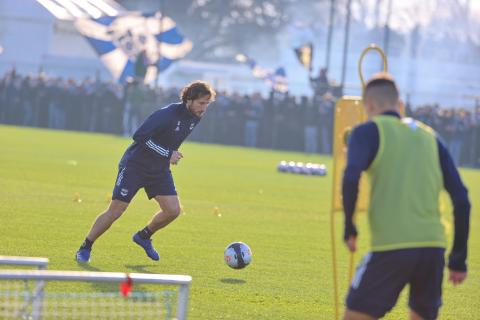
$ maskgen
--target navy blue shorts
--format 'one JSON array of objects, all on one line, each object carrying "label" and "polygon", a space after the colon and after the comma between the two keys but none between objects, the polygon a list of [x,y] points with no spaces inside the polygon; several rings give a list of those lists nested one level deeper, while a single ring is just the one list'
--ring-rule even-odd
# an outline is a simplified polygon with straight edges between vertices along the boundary
[{"label": "navy blue shorts", "polygon": [[409,298],[409,307],[425,319],[437,319],[438,311],[442,303],[441,299],[443,274],[445,262],[444,257],[445,250],[441,248],[414,248],[370,253],[366,255],[358,267],[346,300],[347,309],[367,314],[376,318],[381,318],[394,307],[401,291],[408,283],[410,287]]},{"label": "navy blue shorts", "polygon": [[140,188],[144,188],[149,199],[151,199],[158,195],[166,196],[169,195],[177,195],[172,175],[170,170],[168,170],[156,173],[148,173],[134,166],[126,166],[122,167],[119,167],[119,170],[113,192],[112,199],[129,203]]}]

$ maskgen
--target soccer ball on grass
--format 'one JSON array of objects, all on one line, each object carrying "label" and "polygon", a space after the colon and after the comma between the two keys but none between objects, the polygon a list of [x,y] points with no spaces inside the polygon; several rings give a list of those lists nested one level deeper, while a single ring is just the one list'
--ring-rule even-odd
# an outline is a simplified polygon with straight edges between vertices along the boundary
[{"label": "soccer ball on grass", "polygon": [[234,269],[243,269],[251,263],[252,258],[252,254],[251,250],[245,243],[241,242],[233,242],[227,246],[224,252],[224,260],[228,266]]}]

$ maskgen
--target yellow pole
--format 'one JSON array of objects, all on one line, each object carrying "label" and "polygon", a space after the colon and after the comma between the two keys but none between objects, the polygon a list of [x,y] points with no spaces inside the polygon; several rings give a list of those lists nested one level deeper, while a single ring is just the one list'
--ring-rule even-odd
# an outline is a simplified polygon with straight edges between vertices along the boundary
[{"label": "yellow pole", "polygon": [[[338,320],[340,315],[339,308],[339,294],[338,283],[337,264],[336,245],[335,222],[334,194],[337,181],[335,174],[332,180],[332,201],[330,222],[332,250],[333,283],[334,289],[335,319]],[[372,44],[363,50],[359,59],[358,68],[359,75],[362,85],[362,97],[365,85],[365,81],[363,76],[362,67],[363,59],[368,52],[372,50],[376,51],[382,56],[384,71],[388,73],[388,64],[387,59],[382,49],[374,44]],[[354,253],[351,252],[349,262],[349,272],[348,274],[349,286],[353,278],[354,262]],[[336,172],[336,162],[334,159],[333,164],[333,172]],[[366,120],[366,116],[363,111],[363,120]],[[333,132],[337,132],[336,127]],[[335,126],[337,125],[335,120]]]},{"label": "yellow pole", "polygon": [[[334,202],[336,189],[337,177],[335,173],[337,164],[335,160],[336,156],[335,157],[336,147],[337,149],[336,143],[337,139],[334,138],[332,152],[334,161],[333,162],[333,167],[332,190],[330,223],[330,227],[332,250],[332,259],[333,275],[334,297],[335,320],[339,320],[339,298],[338,285],[337,264],[336,247],[335,224],[335,206]],[[333,133],[335,136],[338,124],[335,120],[334,123]],[[335,108],[335,113],[337,112],[337,108]]]},{"label": "yellow pole", "polygon": [[338,320],[339,318],[339,298],[338,289],[337,266],[336,248],[335,233],[335,213],[332,207],[331,214],[331,237],[332,249],[333,277],[334,295],[335,317],[334,319]]},{"label": "yellow pole", "polygon": [[363,75],[362,66],[363,60],[366,55],[369,51],[377,51],[380,55],[383,61],[384,72],[388,72],[388,62],[385,54],[382,49],[375,44],[371,44],[366,48],[362,51],[359,61],[358,66],[358,71],[359,75],[362,85],[362,93],[363,95],[363,90],[365,86],[365,81]]}]

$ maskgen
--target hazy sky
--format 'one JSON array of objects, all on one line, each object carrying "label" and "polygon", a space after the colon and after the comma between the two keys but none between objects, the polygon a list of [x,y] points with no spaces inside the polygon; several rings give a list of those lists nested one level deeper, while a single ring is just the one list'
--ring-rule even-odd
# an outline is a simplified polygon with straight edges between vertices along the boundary
[{"label": "hazy sky", "polygon": [[[417,24],[424,26],[428,25],[434,17],[439,18],[451,16],[451,7],[447,4],[452,2],[452,0],[392,0],[392,15],[390,20],[390,24],[393,29],[403,32],[408,32]],[[480,0],[470,0],[470,21],[480,21]],[[373,26],[375,22],[375,15],[374,11],[376,0],[368,0],[369,5],[368,12],[368,17],[366,22],[368,26]],[[383,0],[380,10],[380,25],[384,25],[387,16],[389,0]],[[353,2],[354,11],[356,15],[360,14],[360,8]],[[458,20],[458,24],[465,24],[467,19]],[[465,3],[469,0],[460,0],[461,3]]]}]

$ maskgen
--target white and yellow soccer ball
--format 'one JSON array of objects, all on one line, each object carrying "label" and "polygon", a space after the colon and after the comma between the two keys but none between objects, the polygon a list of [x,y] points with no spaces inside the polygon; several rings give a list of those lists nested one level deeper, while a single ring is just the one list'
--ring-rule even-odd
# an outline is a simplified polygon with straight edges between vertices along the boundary
[{"label": "white and yellow soccer ball", "polygon": [[224,252],[224,259],[226,264],[230,267],[234,269],[243,269],[251,263],[252,259],[252,252],[248,245],[242,242],[233,242],[227,246]]}]

